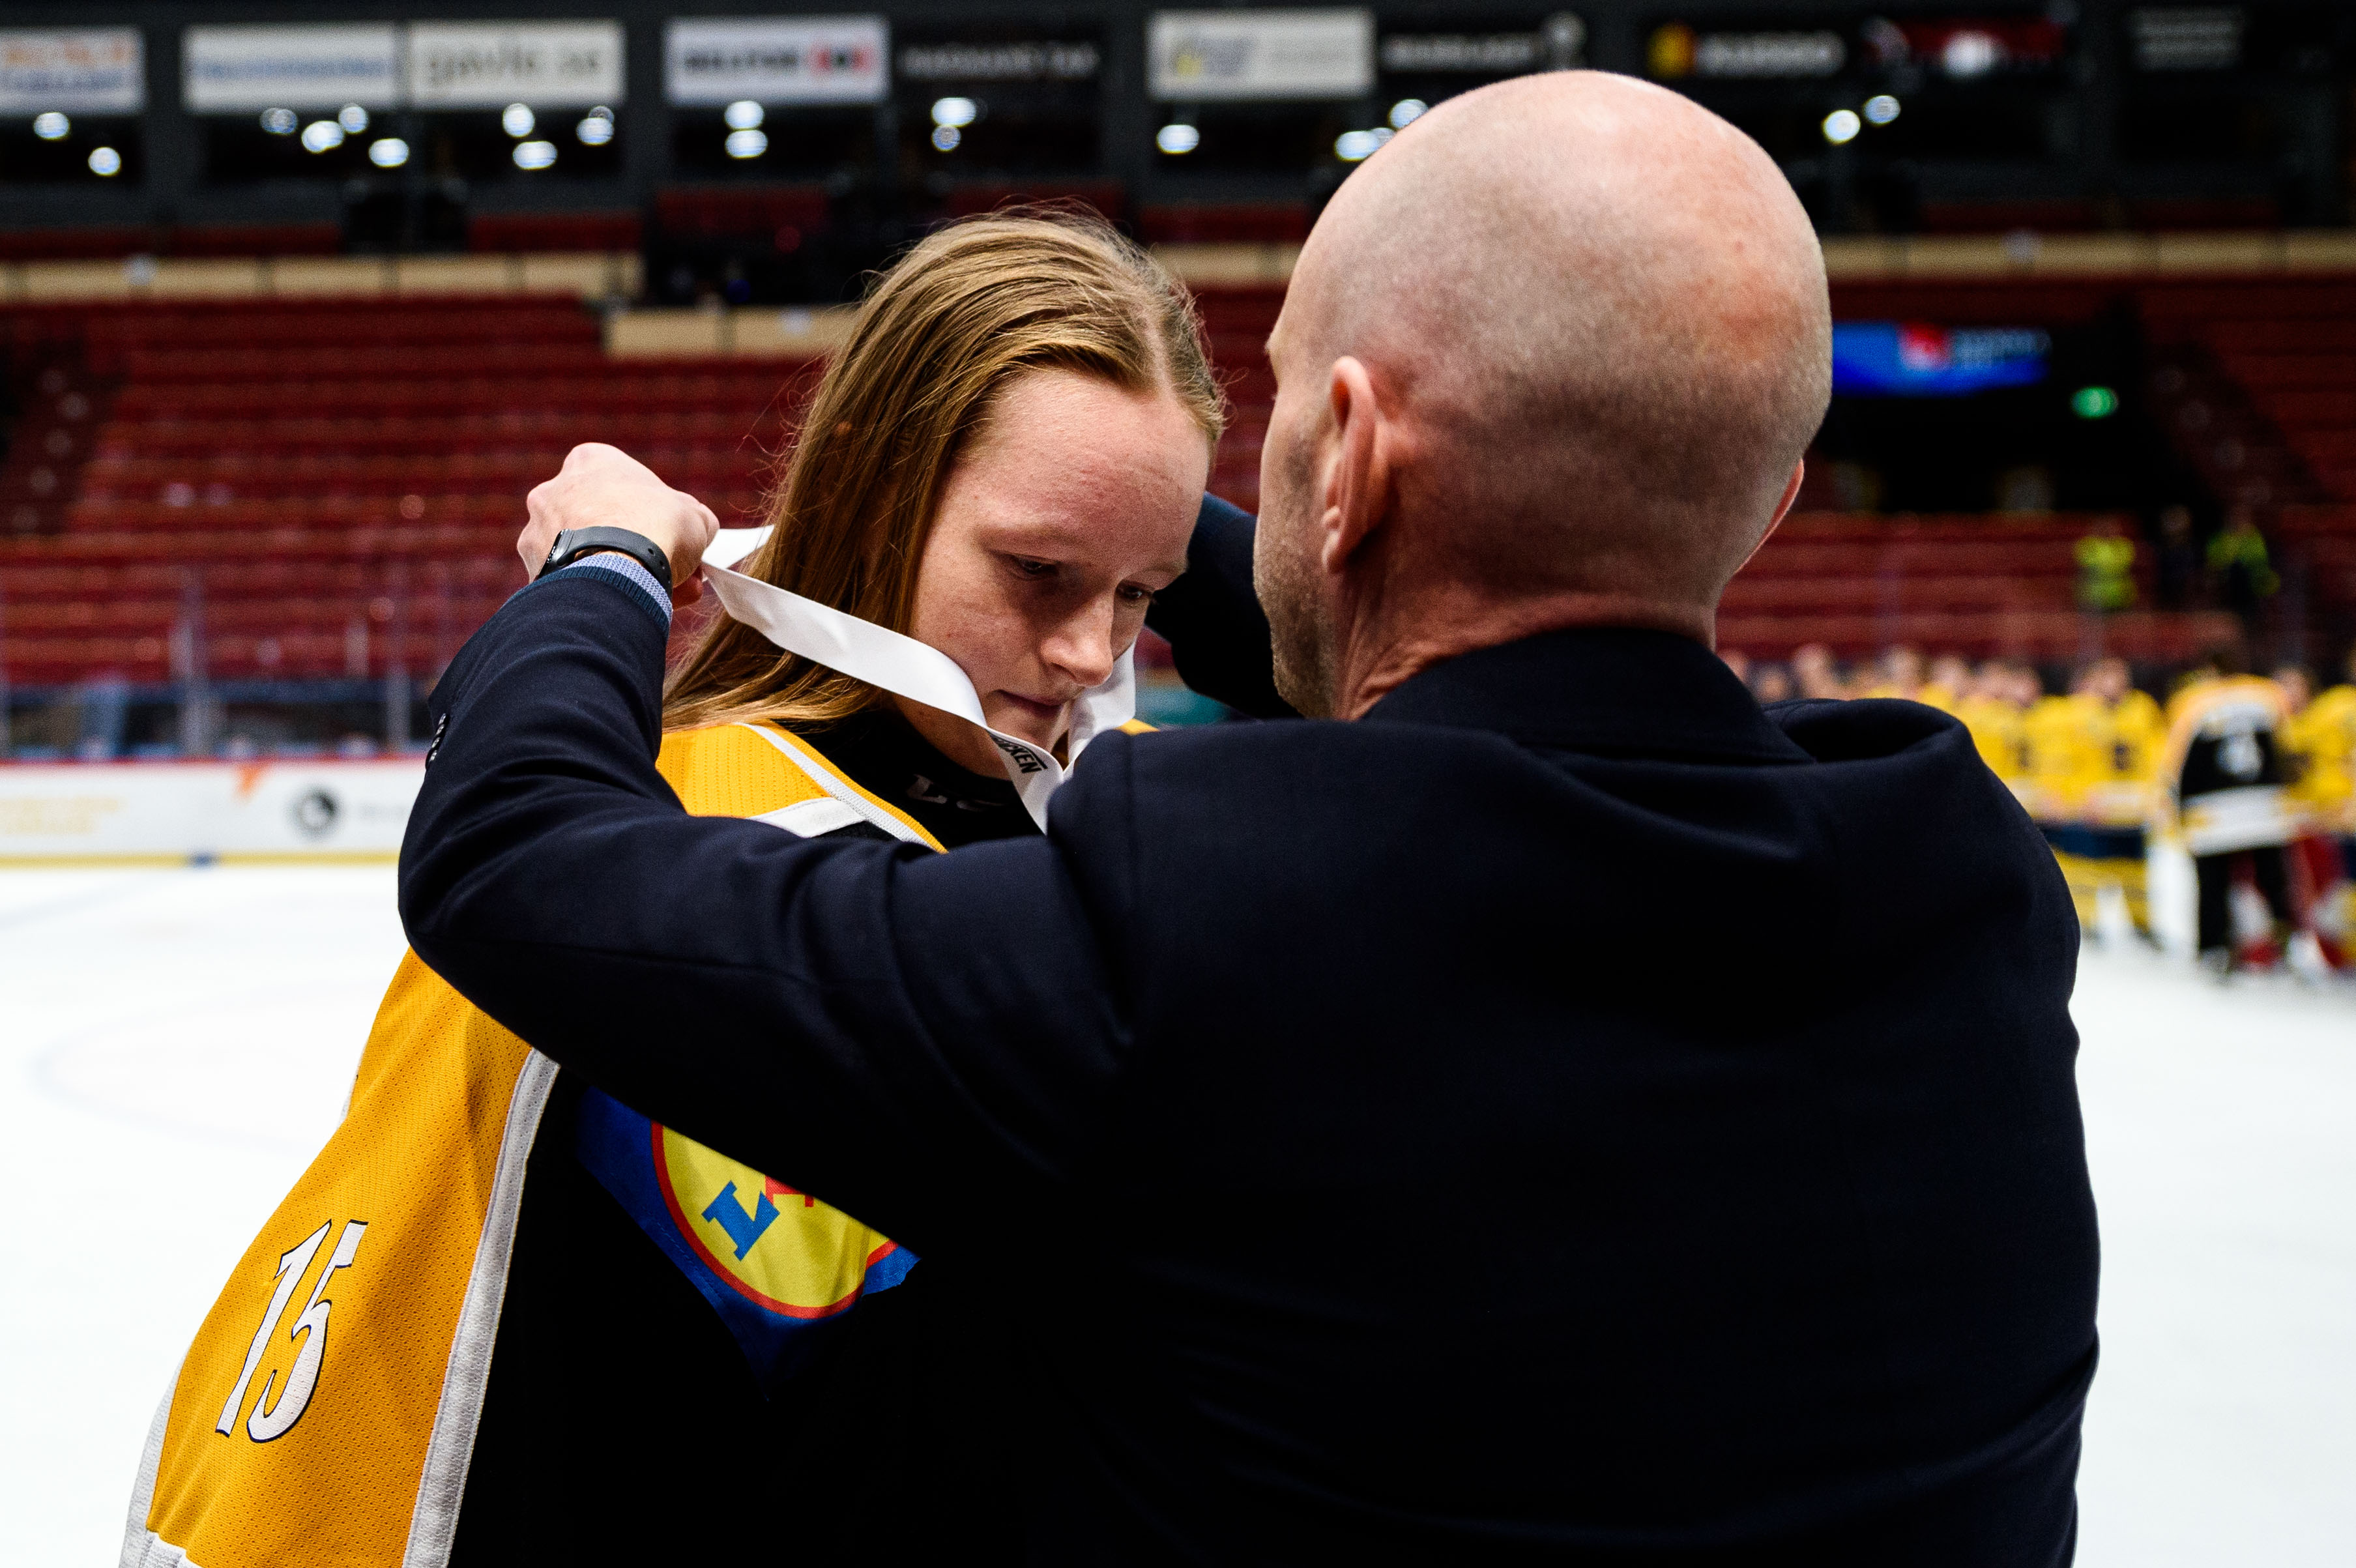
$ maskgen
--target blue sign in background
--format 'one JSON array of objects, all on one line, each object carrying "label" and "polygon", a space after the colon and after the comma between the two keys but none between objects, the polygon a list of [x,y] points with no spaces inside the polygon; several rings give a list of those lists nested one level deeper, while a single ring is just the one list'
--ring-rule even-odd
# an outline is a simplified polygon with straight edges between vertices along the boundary
[{"label": "blue sign in background", "polygon": [[1834,392],[1856,395],[1940,396],[2038,384],[2047,374],[2051,338],[2044,330],[2029,328],[1953,328],[1898,322],[1843,322],[1833,328]]}]

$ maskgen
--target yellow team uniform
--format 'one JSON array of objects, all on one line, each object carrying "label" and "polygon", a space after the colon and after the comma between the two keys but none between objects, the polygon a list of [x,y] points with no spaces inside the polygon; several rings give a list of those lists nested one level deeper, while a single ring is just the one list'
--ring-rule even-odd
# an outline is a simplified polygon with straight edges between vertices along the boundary
[{"label": "yellow team uniform", "polygon": [[2000,779],[2010,784],[2025,774],[2025,737],[2021,712],[2008,701],[1974,695],[1961,700],[1954,708],[1954,715],[1965,724],[1985,764]]},{"label": "yellow team uniform", "polygon": [[2041,697],[2020,721],[2031,814],[2041,822],[2071,822],[2082,819],[2100,763],[2100,736],[2104,712],[2096,699],[2082,694]]},{"label": "yellow team uniform", "polygon": [[[177,1568],[330,1563],[348,1568],[441,1568],[450,1552],[487,1377],[529,1156],[556,1066],[466,1001],[410,953],[402,961],[366,1042],[345,1119],[238,1264],[197,1335],[163,1403],[141,1463],[122,1562],[129,1568]],[[708,1297],[781,1332],[841,1311],[904,1276],[912,1261],[887,1240],[815,1198],[776,1206],[765,1195],[793,1190],[642,1118],[626,1141],[678,1219],[674,1260],[709,1263]],[[753,817],[808,837],[865,822],[905,842],[940,847],[917,823],[858,787],[805,742],[772,725],[732,725],[666,736],[658,766],[691,813]],[[762,1224],[744,1225],[757,1194]]]},{"label": "yellow team uniform", "polygon": [[2050,730],[2053,750],[2050,770],[2042,768],[2044,798],[2066,802],[2066,815],[2046,823],[2083,929],[2094,925],[2104,888],[2117,888],[2136,929],[2148,934],[2144,824],[2149,817],[2158,750],[2165,731],[2158,704],[2145,693],[2131,690],[2115,704],[2106,705],[2091,693],[2070,697],[2066,726],[2056,717]]},{"label": "yellow team uniform", "polygon": [[2287,722],[2278,736],[2281,746],[2296,762],[2291,795],[2309,822],[2320,832],[2344,834],[2356,830],[2351,812],[2351,793],[2356,793],[2356,686],[2340,685],[2323,692]]},{"label": "yellow team uniform", "polygon": [[2319,858],[2327,867],[2336,859],[2338,876],[2319,869],[2312,918],[2319,935],[2342,956],[2356,947],[2356,686],[2342,684],[2319,694],[2279,732],[2283,748],[2294,757],[2297,768],[2291,792],[2294,806],[2312,832],[2335,841]]}]

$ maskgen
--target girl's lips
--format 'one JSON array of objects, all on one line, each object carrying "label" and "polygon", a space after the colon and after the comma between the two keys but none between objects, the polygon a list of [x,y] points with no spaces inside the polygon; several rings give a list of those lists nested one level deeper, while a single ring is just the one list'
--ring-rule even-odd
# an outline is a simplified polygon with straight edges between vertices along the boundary
[{"label": "girl's lips", "polygon": [[1062,717],[1067,704],[1041,703],[1014,693],[1001,691],[996,695],[1022,714],[1047,724]]}]

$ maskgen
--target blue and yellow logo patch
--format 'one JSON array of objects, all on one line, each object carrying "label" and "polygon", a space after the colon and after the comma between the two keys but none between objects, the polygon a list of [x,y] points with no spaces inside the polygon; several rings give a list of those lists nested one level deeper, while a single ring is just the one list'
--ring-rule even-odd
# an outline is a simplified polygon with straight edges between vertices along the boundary
[{"label": "blue and yellow logo patch", "polygon": [[581,1101],[576,1146],[584,1164],[697,1286],[731,1329],[764,1387],[771,1390],[807,1365],[827,1326],[864,1296],[901,1282],[916,1260],[903,1248],[839,1210],[662,1126],[592,1089]]}]

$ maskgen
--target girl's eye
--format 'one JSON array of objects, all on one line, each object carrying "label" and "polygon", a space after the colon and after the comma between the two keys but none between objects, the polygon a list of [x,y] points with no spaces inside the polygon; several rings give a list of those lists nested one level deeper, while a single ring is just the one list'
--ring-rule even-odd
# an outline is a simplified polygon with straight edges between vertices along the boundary
[{"label": "girl's eye", "polygon": [[1043,580],[1052,576],[1055,570],[1055,562],[1016,557],[1011,557],[1012,564],[1019,574],[1028,580]]},{"label": "girl's eye", "polygon": [[1142,604],[1151,603],[1156,596],[1154,591],[1137,585],[1125,585],[1118,591],[1123,602],[1132,604]]}]

